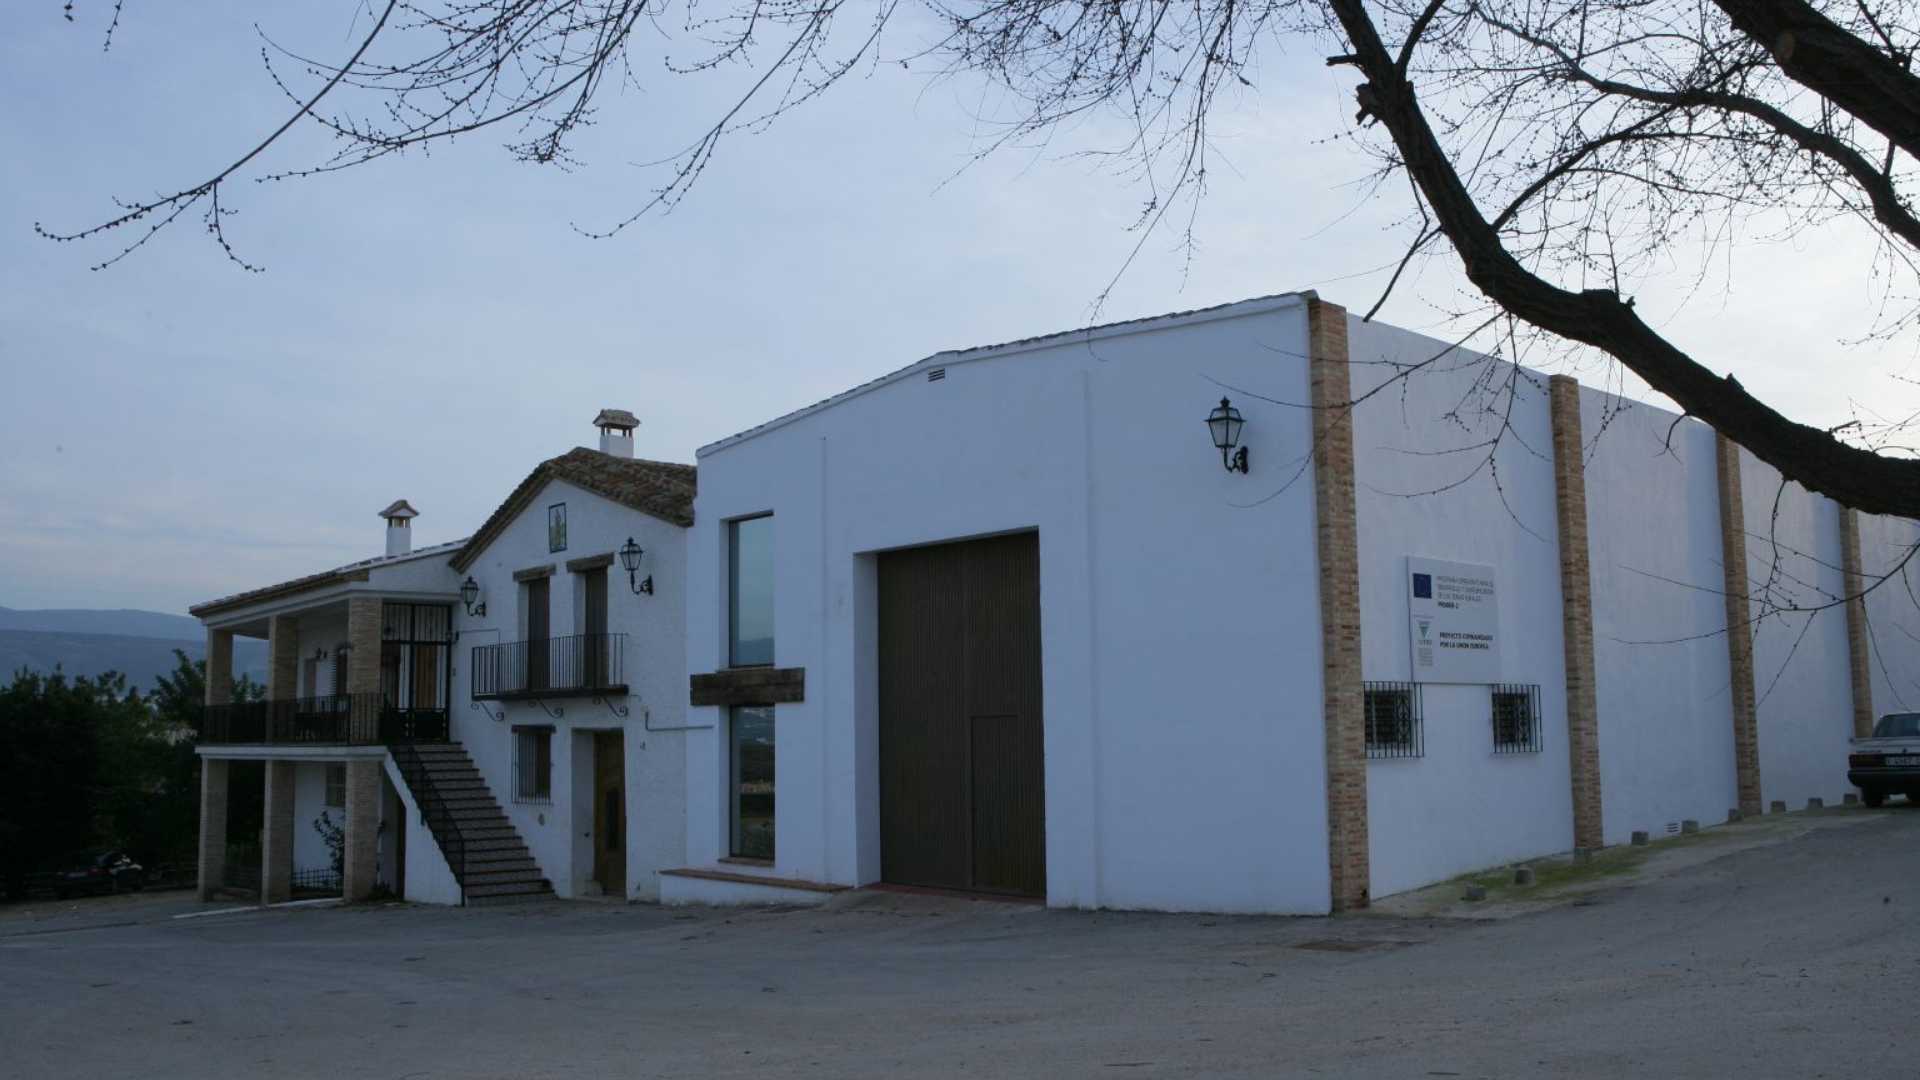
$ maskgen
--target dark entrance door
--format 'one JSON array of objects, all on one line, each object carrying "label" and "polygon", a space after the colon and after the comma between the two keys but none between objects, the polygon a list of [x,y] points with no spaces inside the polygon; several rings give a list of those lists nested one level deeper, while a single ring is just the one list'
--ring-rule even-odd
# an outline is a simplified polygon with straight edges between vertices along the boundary
[{"label": "dark entrance door", "polygon": [[879,556],[879,734],[882,877],[896,883],[1032,896],[1045,895],[1044,815],[1038,537],[1028,533],[884,553]]},{"label": "dark entrance door", "polygon": [[619,731],[597,731],[593,740],[595,787],[594,836],[595,840],[594,875],[604,895],[622,897],[626,896],[626,844],[624,782],[624,733]]},{"label": "dark entrance door", "polygon": [[543,690],[549,687],[550,592],[548,579],[543,577],[530,580],[524,585],[527,616],[526,668],[527,672],[526,690]]},{"label": "dark entrance door", "polygon": [[581,573],[584,601],[584,640],[582,644],[585,666],[583,685],[589,688],[602,688],[607,686],[610,669],[609,654],[607,591],[608,576],[605,566]]}]

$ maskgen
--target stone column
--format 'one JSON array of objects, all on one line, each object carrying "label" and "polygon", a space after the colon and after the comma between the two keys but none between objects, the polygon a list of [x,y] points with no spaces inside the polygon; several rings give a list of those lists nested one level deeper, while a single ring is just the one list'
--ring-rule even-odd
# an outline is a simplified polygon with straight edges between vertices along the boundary
[{"label": "stone column", "polygon": [[295,762],[271,760],[265,763],[265,788],[261,850],[262,866],[260,900],[264,904],[285,902],[291,898],[291,878],[293,869]]},{"label": "stone column", "polygon": [[1307,305],[1310,396],[1313,420],[1316,542],[1319,579],[1328,811],[1328,837],[1332,911],[1339,912],[1367,907],[1370,899],[1370,864],[1363,685],[1361,675],[1359,585],[1351,400],[1346,309],[1312,298]]},{"label": "stone column", "polygon": [[377,880],[377,835],[380,824],[383,769],[381,759],[357,758],[346,764],[346,792],[343,882],[343,896],[348,901],[364,900],[371,896]]},{"label": "stone column", "polygon": [[1738,806],[1743,816],[1759,816],[1763,811],[1759,763],[1746,537],[1741,484],[1741,449],[1724,435],[1716,435],[1716,456],[1723,555],[1726,620]]},{"label": "stone column", "polygon": [[348,660],[346,692],[353,696],[351,704],[352,742],[370,745],[379,741],[380,684],[383,602],[378,596],[354,595],[348,600],[348,640],[351,647]]},{"label": "stone column", "polygon": [[298,652],[299,642],[296,619],[292,616],[272,616],[269,621],[269,664],[267,676],[267,698],[276,701],[297,698],[299,694],[298,683]]},{"label": "stone column", "polygon": [[201,762],[201,795],[197,893],[200,900],[209,900],[224,884],[227,835],[229,762],[224,759],[202,757]]},{"label": "stone column", "polygon": [[1853,735],[1859,738],[1870,737],[1875,719],[1872,698],[1867,611],[1864,593],[1867,583],[1863,573],[1858,514],[1850,508],[1838,507],[1842,554],[1843,586],[1847,599],[1845,604],[1851,688]]},{"label": "stone column", "polygon": [[232,679],[233,635],[231,631],[208,628],[207,633],[207,654],[205,684],[205,703],[210,706],[227,704],[231,702]]},{"label": "stone column", "polygon": [[1563,642],[1574,849],[1594,849],[1604,846],[1592,611],[1588,519],[1584,480],[1584,453],[1579,382],[1568,375],[1553,375],[1548,382],[1553,447],[1563,627]]}]

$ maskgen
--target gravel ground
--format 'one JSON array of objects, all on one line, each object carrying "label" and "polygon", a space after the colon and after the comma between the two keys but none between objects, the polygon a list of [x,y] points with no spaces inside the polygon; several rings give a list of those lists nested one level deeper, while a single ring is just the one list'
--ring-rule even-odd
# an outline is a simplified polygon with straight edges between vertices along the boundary
[{"label": "gravel ground", "polygon": [[1365,915],[1332,920],[1077,912],[939,898],[857,893],[828,910],[722,910],[560,903],[460,911],[399,905],[254,911],[179,919],[210,908],[176,894],[0,908],[0,1077],[674,1077],[1123,1076],[1544,1077],[1573,1076],[1914,1077],[1920,1070],[1913,992],[1920,983],[1920,810],[1897,806],[1844,827],[1778,831],[1777,839],[1582,895],[1565,906],[1495,921]]}]

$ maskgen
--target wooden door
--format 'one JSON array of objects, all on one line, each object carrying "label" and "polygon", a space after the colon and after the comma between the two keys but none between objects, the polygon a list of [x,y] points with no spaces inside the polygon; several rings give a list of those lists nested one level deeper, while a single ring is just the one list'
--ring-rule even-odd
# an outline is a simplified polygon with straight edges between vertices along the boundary
[{"label": "wooden door", "polygon": [[608,575],[605,566],[582,572],[584,622],[582,649],[585,666],[585,687],[600,688],[608,685],[611,666],[609,649],[607,591]]},{"label": "wooden door", "polygon": [[627,895],[624,777],[625,770],[624,733],[619,731],[602,731],[594,733],[594,877],[605,895],[623,897]]},{"label": "wooden door", "polygon": [[896,883],[1034,896],[1045,894],[1044,813],[1038,547],[1036,534],[1023,534],[885,553],[879,556],[879,734],[882,877]]},{"label": "wooden door", "polygon": [[541,690],[549,687],[550,634],[549,579],[542,577],[525,582],[525,597],[527,612],[526,670],[527,674],[526,690]]}]

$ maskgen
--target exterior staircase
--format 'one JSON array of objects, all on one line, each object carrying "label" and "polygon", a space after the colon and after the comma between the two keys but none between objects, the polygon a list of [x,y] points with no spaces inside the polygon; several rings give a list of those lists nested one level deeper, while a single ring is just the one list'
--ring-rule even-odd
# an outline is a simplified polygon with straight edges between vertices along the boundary
[{"label": "exterior staircase", "polygon": [[462,745],[451,743],[394,745],[389,749],[462,892],[466,903],[475,905],[518,902],[554,896],[550,882],[544,878],[519,834],[500,806]]}]

